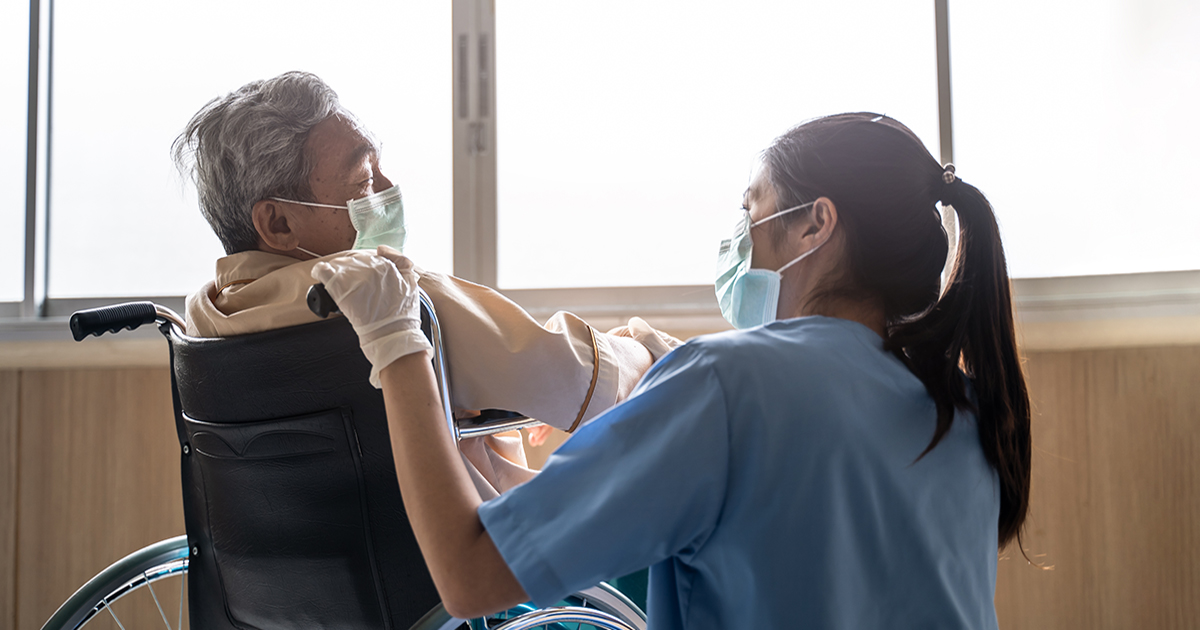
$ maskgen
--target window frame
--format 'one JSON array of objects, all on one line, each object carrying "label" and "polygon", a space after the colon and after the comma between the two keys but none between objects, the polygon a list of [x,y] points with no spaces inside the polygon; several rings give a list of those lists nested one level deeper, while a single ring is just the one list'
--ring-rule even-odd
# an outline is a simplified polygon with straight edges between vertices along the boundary
[{"label": "window frame", "polygon": [[[1200,326],[1158,326],[1164,321],[1200,323],[1200,270],[1095,276],[1019,279],[1013,281],[1015,307],[1020,325],[1028,332],[1026,349],[1200,343]],[[497,204],[495,76],[495,3],[489,0],[452,0],[453,220],[453,273],[461,278],[494,287],[497,279]],[[30,16],[24,277],[24,299],[20,302],[0,302],[0,343],[62,341],[70,338],[64,323],[73,311],[137,299],[153,301],[183,312],[184,296],[63,298],[48,297],[49,215],[53,208],[49,200],[52,79],[53,0],[30,0]],[[622,324],[632,315],[645,316],[662,328],[684,335],[728,328],[717,309],[710,285],[501,290],[540,320],[559,310],[571,310],[601,329]],[[953,162],[953,136],[948,11],[948,0],[935,0],[940,150],[942,162]],[[1083,337],[1060,334],[1063,325],[1080,324]],[[955,234],[953,212],[943,217],[950,234]],[[118,337],[145,341],[146,333]],[[1109,322],[1088,329],[1089,322]],[[1114,336],[1113,326],[1125,331]]]}]

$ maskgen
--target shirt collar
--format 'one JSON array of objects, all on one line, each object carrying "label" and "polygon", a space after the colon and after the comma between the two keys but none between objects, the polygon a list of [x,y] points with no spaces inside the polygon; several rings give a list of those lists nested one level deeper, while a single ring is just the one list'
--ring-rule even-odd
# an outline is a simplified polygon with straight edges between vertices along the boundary
[{"label": "shirt collar", "polygon": [[247,284],[268,274],[293,264],[304,262],[293,257],[255,250],[250,250],[219,258],[216,264],[216,272],[215,283],[218,294],[224,288],[241,284]]}]

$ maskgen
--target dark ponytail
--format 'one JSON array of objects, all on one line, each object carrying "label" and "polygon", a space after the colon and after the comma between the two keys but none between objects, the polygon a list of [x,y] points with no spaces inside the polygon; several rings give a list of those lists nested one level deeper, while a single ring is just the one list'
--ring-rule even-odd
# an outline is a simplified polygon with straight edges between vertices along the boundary
[{"label": "dark ponytail", "polygon": [[[830,278],[820,294],[824,298],[835,296],[880,301],[886,317],[886,348],[902,359],[925,385],[937,407],[936,430],[922,457],[937,446],[950,429],[957,408],[976,412],[982,449],[1000,482],[999,547],[1018,539],[1028,510],[1031,466],[1030,403],[1016,344],[1010,283],[998,226],[990,204],[979,190],[954,176],[952,168],[943,169],[911,131],[897,121],[874,114],[846,114],[812,120],[779,137],[763,156],[781,208],[799,205],[825,195],[837,206],[848,255],[841,277]],[[941,274],[949,244],[934,203],[951,206],[958,215],[958,249],[940,298]],[[970,393],[962,376],[963,371],[971,381]]]},{"label": "dark ponytail", "polygon": [[[1002,547],[1019,536],[1028,508],[1031,464],[1030,403],[1016,344],[1010,284],[998,227],[992,208],[979,189],[957,179],[946,185],[942,200],[958,214],[960,246],[943,295],[929,311],[889,328],[889,345],[904,352],[915,372],[935,396],[938,408],[938,425],[926,452],[934,448],[950,429],[954,408],[968,408],[977,411],[979,435],[986,458],[999,475],[1001,495],[999,542]],[[971,379],[976,401],[969,399],[959,373],[959,366]]]}]

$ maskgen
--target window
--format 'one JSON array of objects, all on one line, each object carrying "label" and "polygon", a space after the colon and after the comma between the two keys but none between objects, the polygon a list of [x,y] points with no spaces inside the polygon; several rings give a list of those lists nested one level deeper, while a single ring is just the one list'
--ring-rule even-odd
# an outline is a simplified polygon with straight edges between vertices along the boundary
[{"label": "window", "polygon": [[502,288],[711,284],[718,240],[727,237],[759,153],[788,128],[815,116],[846,111],[875,111],[891,115],[911,127],[936,154],[938,138],[937,74],[933,2],[799,3],[781,0],[729,3],[638,2],[569,3],[542,1],[500,3],[496,9],[498,212],[498,279]]},{"label": "window", "polygon": [[286,6],[225,0],[183,4],[136,0],[113,4],[62,0],[55,3],[49,288],[50,297],[176,295],[192,292],[213,276],[213,263],[224,251],[199,212],[192,187],[181,182],[170,161],[169,146],[192,115],[205,103],[246,83],[298,68],[318,74],[338,92],[340,99],[384,142],[383,168],[404,193],[412,255],[432,268],[449,268],[451,259],[450,12],[446,3],[397,3],[375,0],[340,9],[318,2],[295,2]]},{"label": "window", "polygon": [[1200,6],[1195,3],[1148,3],[1135,0],[1069,0],[1051,3],[1019,0],[1005,3],[954,3],[950,11],[956,157],[959,175],[988,194],[996,209],[1008,253],[1011,274],[1017,277],[1086,275],[1200,269],[1200,217],[1191,184],[1200,170],[1200,121]]},{"label": "window", "polygon": [[[1087,294],[1090,314],[1146,296],[1195,312],[1194,273],[1108,278],[1068,276],[1200,269],[1200,219],[1186,193],[1200,162],[1191,147],[1199,142],[1200,5],[1122,0],[996,3],[792,2],[781,0],[580,3],[474,0],[431,3],[367,0],[343,6],[300,0],[285,7],[221,0],[201,3],[41,1],[37,163],[26,165],[29,3],[0,3],[0,207],[0,322],[0,338],[61,326],[53,317],[130,297],[154,296],[171,305],[209,279],[222,249],[199,213],[192,188],[173,171],[168,148],[188,119],[206,102],[252,80],[299,68],[320,74],[384,144],[384,170],[404,191],[411,255],[423,266],[497,285],[539,317],[562,307],[606,321],[636,313],[674,318],[679,327],[708,331],[720,324],[710,290],[717,241],[728,236],[731,216],[764,148],[787,128],[812,117],[847,110],[874,110],[904,121],[939,156],[939,129],[952,123],[957,172],[994,200],[1015,277],[1055,277],[1017,283],[1018,308],[1027,316],[1070,319],[1078,295]],[[939,47],[949,31],[954,121],[938,110]],[[35,256],[25,256],[27,167],[36,171]],[[949,30],[934,13],[949,4]]]},{"label": "window", "polygon": [[7,2],[0,4],[0,84],[6,97],[0,100],[0,224],[7,227],[0,232],[0,302],[20,301],[23,297],[25,237],[24,220],[26,209],[26,176],[27,118],[29,23],[29,3]]}]

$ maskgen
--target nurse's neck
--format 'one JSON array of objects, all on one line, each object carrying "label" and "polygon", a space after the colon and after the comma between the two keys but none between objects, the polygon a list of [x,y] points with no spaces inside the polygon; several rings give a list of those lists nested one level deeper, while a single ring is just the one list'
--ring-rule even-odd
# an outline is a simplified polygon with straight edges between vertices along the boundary
[{"label": "nurse's neck", "polygon": [[885,311],[882,298],[862,297],[860,291],[847,291],[838,285],[844,282],[845,274],[839,270],[841,247],[840,239],[834,239],[829,245],[796,265],[795,273],[790,270],[784,271],[782,279],[777,314],[777,319],[784,319],[817,315],[858,322],[885,339]]},{"label": "nurse's neck", "polygon": [[881,303],[871,300],[857,300],[828,295],[824,297],[816,296],[805,303],[785,303],[786,291],[781,291],[778,318],[782,319],[818,315],[857,322],[870,329],[882,338],[885,338],[885,321],[884,310]]}]

